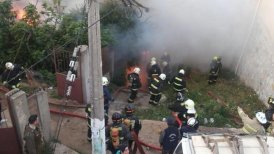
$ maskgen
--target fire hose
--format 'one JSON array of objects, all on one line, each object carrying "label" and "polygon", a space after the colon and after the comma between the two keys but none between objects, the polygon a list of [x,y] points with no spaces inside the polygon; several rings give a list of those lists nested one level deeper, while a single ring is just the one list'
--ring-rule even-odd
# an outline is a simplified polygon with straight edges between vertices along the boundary
[{"label": "fire hose", "polygon": [[[50,108],[50,112],[56,114],[60,114],[68,116],[75,117],[83,119],[87,119],[86,116],[81,115],[72,113],[70,112],[64,112],[51,109]],[[161,151],[161,147],[154,145],[149,144],[144,142],[145,141],[141,141],[137,136],[136,141],[136,143],[138,143],[144,146],[154,150]],[[126,87],[120,87],[120,88],[116,90],[113,94],[113,96],[117,96],[120,91],[124,89],[126,89]],[[79,105],[79,107],[83,107],[81,106]]]}]

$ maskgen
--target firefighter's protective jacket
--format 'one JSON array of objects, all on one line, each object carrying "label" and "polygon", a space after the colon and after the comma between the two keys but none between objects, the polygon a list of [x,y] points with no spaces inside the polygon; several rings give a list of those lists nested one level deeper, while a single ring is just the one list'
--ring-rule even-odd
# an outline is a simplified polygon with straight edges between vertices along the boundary
[{"label": "firefighter's protective jacket", "polygon": [[241,118],[244,125],[241,130],[242,132],[242,133],[246,134],[250,134],[255,135],[253,134],[263,135],[265,134],[265,130],[264,128],[255,117],[253,119],[249,118],[249,116],[245,113],[244,112],[242,109],[243,108],[238,107],[238,113],[240,117]]},{"label": "firefighter's protective jacket", "polygon": [[184,78],[184,75],[180,73],[177,74],[179,75],[174,76],[171,80],[172,86],[173,84],[173,89],[178,92],[181,92],[187,90],[186,87],[186,82]]},{"label": "firefighter's protective jacket", "polygon": [[159,78],[159,76],[158,76],[154,78],[153,78],[151,83],[149,87],[150,93],[152,95],[157,95],[161,94],[161,93],[163,86],[163,80]]},{"label": "firefighter's protective jacket", "polygon": [[8,82],[9,85],[14,86],[12,85],[16,86],[17,86],[17,85],[20,81],[20,76],[22,76],[18,74],[22,71],[23,71],[21,66],[16,64],[14,64],[14,68],[11,70],[7,69],[3,72],[2,76],[2,80],[4,83],[4,81]]},{"label": "firefighter's protective jacket", "polygon": [[137,90],[142,86],[141,83],[140,79],[138,74],[133,72],[134,73],[130,73],[128,76],[128,80],[131,84],[130,88],[133,90]]},{"label": "firefighter's protective jacket", "polygon": [[217,76],[218,76],[219,73],[222,67],[222,65],[220,61],[212,61],[210,65],[210,75]]},{"label": "firefighter's protective jacket", "polygon": [[158,64],[154,64],[156,65],[152,65],[149,70],[148,75],[150,78],[157,76],[159,76],[161,74],[161,70]]}]

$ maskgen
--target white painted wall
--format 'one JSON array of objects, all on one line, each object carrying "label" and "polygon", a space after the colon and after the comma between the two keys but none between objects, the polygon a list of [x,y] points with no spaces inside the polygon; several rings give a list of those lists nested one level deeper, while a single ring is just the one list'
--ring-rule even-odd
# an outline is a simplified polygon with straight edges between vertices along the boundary
[{"label": "white painted wall", "polygon": [[243,51],[243,56],[239,65],[238,74],[245,83],[255,89],[255,90],[259,95],[261,99],[265,102],[269,96],[274,96],[274,36],[274,1],[270,0],[255,0],[260,3],[258,9],[258,13],[255,20],[254,25],[250,33],[250,36]]}]

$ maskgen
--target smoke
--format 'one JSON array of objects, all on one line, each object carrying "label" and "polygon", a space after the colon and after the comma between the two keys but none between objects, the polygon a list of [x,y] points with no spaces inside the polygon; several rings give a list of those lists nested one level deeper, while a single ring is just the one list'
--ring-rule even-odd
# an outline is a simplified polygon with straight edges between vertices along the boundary
[{"label": "smoke", "polygon": [[139,41],[138,39],[138,44],[148,47],[148,50],[154,55],[158,56],[167,51],[171,56],[173,63],[181,63],[192,67],[199,68],[204,71],[208,71],[209,64],[213,56],[218,55],[222,57],[222,62],[225,67],[232,67],[234,68],[242,51],[242,48],[249,32],[256,7],[256,2],[247,0],[211,0],[209,1],[201,0],[138,0],[144,5],[150,9],[148,13],[144,13],[138,25],[138,31],[142,31]]}]

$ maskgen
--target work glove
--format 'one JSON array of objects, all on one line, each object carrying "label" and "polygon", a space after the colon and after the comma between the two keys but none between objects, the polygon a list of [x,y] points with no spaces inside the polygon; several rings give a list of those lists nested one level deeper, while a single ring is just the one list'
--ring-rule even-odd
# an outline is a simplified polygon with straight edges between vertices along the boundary
[{"label": "work glove", "polygon": [[14,85],[12,85],[12,89],[15,89],[17,87]]},{"label": "work glove", "polygon": [[4,80],[3,85],[6,85],[7,83],[7,81],[5,81]]}]

